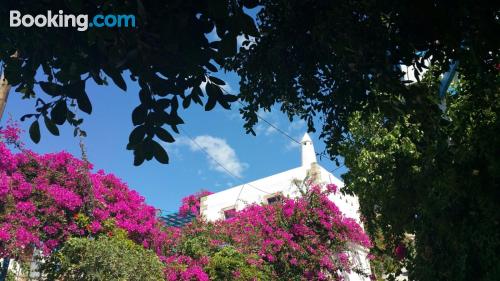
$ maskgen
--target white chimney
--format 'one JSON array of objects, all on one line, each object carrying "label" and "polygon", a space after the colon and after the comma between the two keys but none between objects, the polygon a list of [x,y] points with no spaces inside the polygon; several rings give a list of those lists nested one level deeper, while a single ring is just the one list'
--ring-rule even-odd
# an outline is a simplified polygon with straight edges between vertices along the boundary
[{"label": "white chimney", "polygon": [[311,167],[311,164],[317,162],[316,155],[314,148],[313,143],[310,137],[307,133],[305,133],[301,141],[301,153],[302,159],[301,157],[302,162],[302,166]]}]

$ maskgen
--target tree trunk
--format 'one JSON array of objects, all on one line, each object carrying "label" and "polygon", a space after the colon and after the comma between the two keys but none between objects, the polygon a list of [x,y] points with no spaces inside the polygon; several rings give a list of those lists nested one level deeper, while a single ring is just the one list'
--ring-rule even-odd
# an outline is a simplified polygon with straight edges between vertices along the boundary
[{"label": "tree trunk", "polygon": [[[0,122],[2,119],[3,115],[7,102],[8,97],[11,87],[11,85],[10,85],[5,77],[5,73],[2,73],[0,79]],[[19,56],[19,51],[15,51],[15,53],[10,57],[13,58],[18,58]]]},{"label": "tree trunk", "polygon": [[2,74],[0,78],[0,121],[1,121],[7,101],[11,86],[6,79],[3,73]]}]

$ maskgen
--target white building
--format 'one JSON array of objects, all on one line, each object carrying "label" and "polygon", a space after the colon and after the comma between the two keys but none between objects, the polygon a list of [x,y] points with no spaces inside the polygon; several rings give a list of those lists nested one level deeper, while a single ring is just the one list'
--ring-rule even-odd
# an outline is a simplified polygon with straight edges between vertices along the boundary
[{"label": "white building", "polygon": [[[301,142],[302,145],[301,150],[302,162],[300,166],[283,172],[224,190],[202,198],[200,211],[205,218],[212,221],[223,219],[231,215],[231,211],[243,209],[247,204],[258,203],[269,204],[276,200],[281,196],[288,197],[295,197],[300,196],[299,187],[302,182],[307,178],[321,184],[334,183],[340,188],[344,186],[343,182],[317,163],[316,155],[312,141],[308,134],[305,134]],[[343,195],[339,192],[329,197],[347,217],[353,218],[361,225],[359,213],[359,205],[357,197]],[[353,262],[369,276],[370,270],[366,249],[358,247],[353,249],[354,257]],[[352,272],[344,278],[349,281],[368,281],[368,278]]]}]

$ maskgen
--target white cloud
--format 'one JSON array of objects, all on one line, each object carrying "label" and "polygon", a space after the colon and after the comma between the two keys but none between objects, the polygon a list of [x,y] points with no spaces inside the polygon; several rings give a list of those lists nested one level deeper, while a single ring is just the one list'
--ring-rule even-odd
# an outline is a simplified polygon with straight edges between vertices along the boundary
[{"label": "white cloud", "polygon": [[[269,136],[275,133],[277,133],[277,131],[274,127],[268,126],[264,133],[266,135],[264,136]],[[276,127],[279,126],[275,123],[272,124]]]},{"label": "white cloud", "polygon": [[210,169],[227,174],[226,168],[234,176],[241,178],[243,172],[248,166],[248,164],[241,162],[238,158],[234,149],[227,143],[225,139],[215,137],[208,135],[194,137],[194,142],[185,137],[178,138],[175,143],[178,145],[186,145],[193,151],[199,151],[202,149],[208,154],[207,157]]}]

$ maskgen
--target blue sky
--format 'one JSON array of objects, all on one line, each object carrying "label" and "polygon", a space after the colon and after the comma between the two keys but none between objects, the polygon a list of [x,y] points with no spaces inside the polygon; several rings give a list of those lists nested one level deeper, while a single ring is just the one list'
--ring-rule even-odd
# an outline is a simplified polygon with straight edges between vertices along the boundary
[{"label": "blue sky", "polygon": [[[145,197],[148,203],[167,212],[175,211],[179,207],[181,198],[204,188],[214,192],[236,185],[280,172],[300,165],[300,147],[265,123],[259,122],[256,128],[257,136],[247,135],[243,128],[243,122],[236,107],[226,111],[218,105],[212,112],[205,112],[203,108],[197,105],[181,111],[180,115],[186,123],[181,127],[214,158],[239,178],[235,178],[222,169],[185,135],[174,135],[178,140],[174,143],[166,146],[170,159],[170,164],[163,165],[155,161],[146,162],[140,167],[133,166],[133,154],[125,149],[129,134],[132,129],[131,112],[139,103],[138,94],[138,85],[127,79],[128,91],[124,92],[111,83],[107,86],[98,86],[92,83],[87,83],[87,92],[93,103],[93,115],[81,114],[84,119],[83,129],[87,131],[88,136],[85,140],[89,158],[96,168],[118,176]],[[35,145],[29,138],[27,132],[31,121],[20,124],[25,131],[23,140],[28,148],[39,153],[54,152],[64,150],[80,157],[78,139],[73,137],[72,128],[66,125],[61,128],[61,135],[57,137],[53,136],[42,126],[42,141]],[[302,121],[289,122],[283,114],[276,110],[270,113],[266,112],[260,113],[264,118],[299,141],[306,130],[306,124]],[[22,100],[19,93],[11,91],[2,124],[11,116],[16,121],[24,114],[33,112],[35,100]],[[234,73],[218,74],[228,83],[227,90],[237,94],[239,78]],[[315,134],[311,134],[318,152],[323,151],[324,145]],[[330,170],[336,168],[332,161],[324,160],[320,164]],[[39,88],[35,92],[42,97],[48,97]],[[346,170],[342,168],[333,173],[338,176]]]},{"label": "blue sky", "polygon": [[[167,212],[177,211],[183,197],[203,189],[216,192],[232,186],[257,179],[300,166],[300,147],[262,121],[254,128],[258,136],[246,135],[237,107],[233,106],[231,110],[225,110],[218,105],[214,110],[206,113],[202,107],[194,104],[188,109],[178,112],[186,123],[180,127],[204,148],[204,152],[185,135],[174,135],[178,141],[166,146],[170,159],[170,164],[163,165],[153,160],[138,167],[133,166],[133,153],[125,149],[132,128],[131,113],[139,103],[137,83],[132,81],[124,74],[128,87],[127,92],[123,92],[111,82],[109,86],[100,86],[87,82],[87,92],[93,104],[93,115],[80,114],[85,120],[82,127],[88,134],[85,142],[89,159],[97,170],[102,169],[108,173],[114,173],[145,197],[148,203]],[[81,156],[77,138],[73,138],[73,128],[66,125],[60,128],[61,133],[59,137],[52,136],[42,125],[42,138],[39,144],[35,144],[30,140],[27,131],[31,123],[29,120],[21,125],[25,132],[23,140],[28,148],[39,153],[55,152],[65,150],[78,157]],[[278,109],[271,112],[260,112],[262,117],[294,138],[300,141],[306,130],[305,122],[298,120],[291,122]],[[35,99],[22,101],[20,93],[11,92],[1,125],[5,123],[9,115],[16,121],[23,115],[34,111]],[[215,76],[227,81],[226,91],[237,94],[239,78],[235,73],[217,73]],[[320,164],[338,176],[345,172],[345,168],[336,169],[335,164],[328,160],[322,160]],[[315,134],[311,134],[317,152],[323,152],[324,145]],[[209,41],[218,40],[215,29],[206,36]],[[244,10],[254,18],[260,7]],[[212,158],[223,164],[233,175],[230,175],[213,161]],[[49,98],[37,87],[35,91],[40,97]],[[212,156],[207,157],[206,152]]]}]

